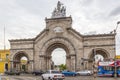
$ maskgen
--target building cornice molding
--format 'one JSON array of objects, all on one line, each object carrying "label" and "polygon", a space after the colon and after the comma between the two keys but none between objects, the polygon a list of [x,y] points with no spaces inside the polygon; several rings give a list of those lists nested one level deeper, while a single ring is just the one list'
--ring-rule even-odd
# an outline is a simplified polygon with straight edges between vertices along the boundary
[{"label": "building cornice molding", "polygon": [[106,44],[104,45],[85,45],[82,47],[102,47],[105,46],[103,47],[107,46],[105,47],[111,46],[115,46],[115,44]]},{"label": "building cornice molding", "polygon": [[115,36],[117,34],[113,34],[109,33],[111,34],[100,34],[88,35],[83,35],[84,38],[89,37],[97,37],[110,36]]},{"label": "building cornice molding", "polygon": [[15,49],[9,49],[12,50],[33,50],[35,48],[17,48]]},{"label": "building cornice molding", "polygon": [[34,38],[29,38],[27,39],[16,39],[8,40],[11,42],[23,41],[34,41]]}]

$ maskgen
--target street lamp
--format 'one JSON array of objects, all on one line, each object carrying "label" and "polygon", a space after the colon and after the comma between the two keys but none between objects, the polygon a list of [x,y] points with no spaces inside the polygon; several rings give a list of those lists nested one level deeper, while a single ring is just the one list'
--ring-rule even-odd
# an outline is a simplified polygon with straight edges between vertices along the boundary
[{"label": "street lamp", "polygon": [[0,80],[1,80],[1,73],[0,75]]},{"label": "street lamp", "polygon": [[[114,76],[116,79],[117,75],[116,70],[117,70],[116,65],[116,51],[114,56],[115,62],[115,72]],[[117,35],[118,24],[119,26],[120,22],[120,20],[119,22],[118,20],[117,25],[114,31],[115,35]]]},{"label": "street lamp", "polygon": [[96,49],[93,49],[94,58],[93,61],[93,74],[94,80],[96,80],[97,74],[97,64],[95,59],[96,53]]},{"label": "street lamp", "polygon": [[116,28],[114,30],[115,34],[116,33],[119,23],[120,25],[120,20],[119,22],[118,20]]}]

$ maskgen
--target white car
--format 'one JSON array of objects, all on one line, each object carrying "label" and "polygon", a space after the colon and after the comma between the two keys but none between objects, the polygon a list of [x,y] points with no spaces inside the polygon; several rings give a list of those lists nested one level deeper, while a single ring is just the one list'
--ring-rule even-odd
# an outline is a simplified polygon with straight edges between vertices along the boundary
[{"label": "white car", "polygon": [[92,71],[88,70],[82,70],[77,72],[76,71],[77,75],[92,75]]},{"label": "white car", "polygon": [[55,70],[48,70],[47,72],[41,75],[42,76],[42,80],[63,80],[65,78],[63,74],[61,73],[59,72],[61,71]]}]

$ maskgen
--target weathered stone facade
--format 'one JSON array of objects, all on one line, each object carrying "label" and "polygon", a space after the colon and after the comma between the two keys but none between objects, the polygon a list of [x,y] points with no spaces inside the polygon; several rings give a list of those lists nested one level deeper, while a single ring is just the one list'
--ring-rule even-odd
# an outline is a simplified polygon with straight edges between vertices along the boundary
[{"label": "weathered stone facade", "polygon": [[[11,47],[10,51],[11,69],[15,69],[20,70],[19,67],[20,63],[20,59],[22,56],[26,56],[28,59],[28,70],[26,71],[30,72],[34,70],[44,70],[51,69],[51,54],[54,49],[59,48],[63,48],[66,52],[66,61],[67,69],[70,70],[74,71],[82,69],[86,67],[87,69],[91,69],[92,67],[91,63],[92,64],[90,60],[93,60],[94,56],[93,51],[94,49],[96,52],[96,54],[100,54],[101,55],[105,58],[114,58],[115,56],[115,33],[105,34],[87,35],[82,35],[72,28],[72,18],[70,17],[66,17],[64,12],[64,16],[57,15],[57,17],[52,16],[52,18],[47,18],[45,19],[46,23],[46,28],[38,35],[34,38],[30,39],[9,40],[10,42]],[[85,61],[84,65],[81,64],[81,60],[82,61],[87,59],[89,59],[89,61]]]}]

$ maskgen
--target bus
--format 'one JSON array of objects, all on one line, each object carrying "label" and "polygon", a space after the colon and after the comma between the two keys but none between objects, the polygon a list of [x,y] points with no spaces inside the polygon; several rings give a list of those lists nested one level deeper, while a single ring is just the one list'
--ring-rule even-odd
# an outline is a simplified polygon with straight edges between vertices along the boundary
[{"label": "bus", "polygon": [[120,77],[120,60],[117,60],[116,63],[116,72],[118,77]]},{"label": "bus", "polygon": [[115,72],[115,61],[99,61],[98,64],[98,74],[97,72],[98,76],[114,76]]}]

